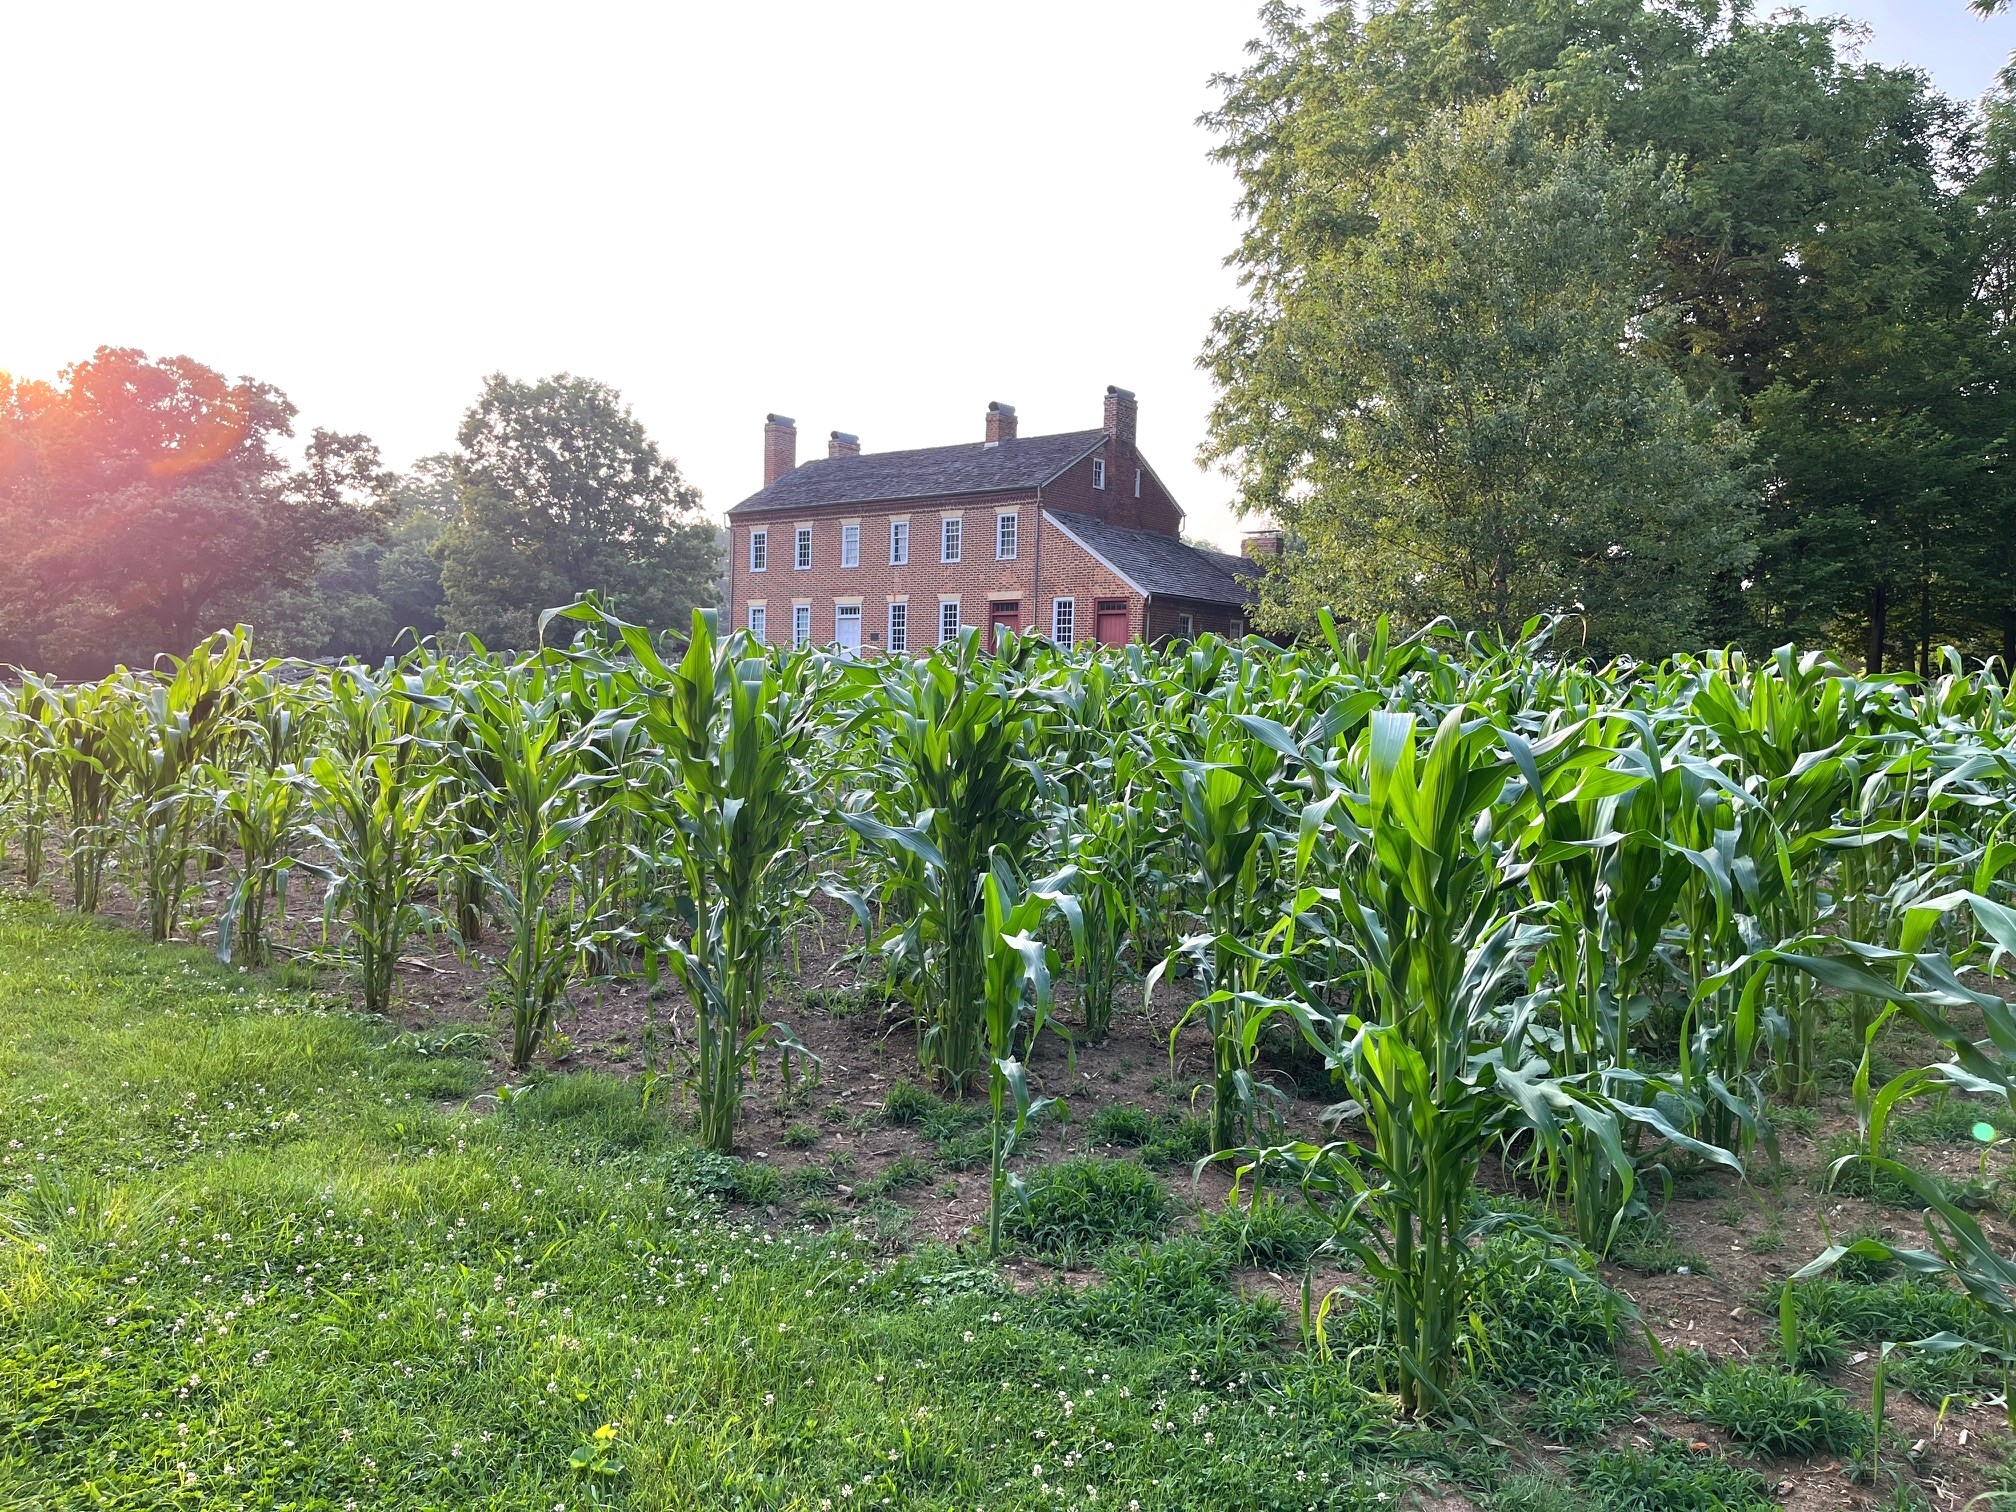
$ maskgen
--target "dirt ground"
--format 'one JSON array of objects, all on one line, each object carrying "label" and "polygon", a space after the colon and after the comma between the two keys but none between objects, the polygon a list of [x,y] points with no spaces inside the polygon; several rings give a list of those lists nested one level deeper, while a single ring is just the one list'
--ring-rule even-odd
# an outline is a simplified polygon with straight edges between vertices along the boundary
[{"label": "dirt ground", "polygon": [[[904,1210],[890,1244],[968,1239],[985,1220],[986,1165],[947,1170],[924,1133],[871,1116],[897,1081],[919,1082],[914,1027],[861,989],[848,951],[850,916],[823,897],[781,954],[770,1006],[819,1062],[787,1089],[771,1056],[745,1102],[740,1154],[777,1166],[789,1192],[794,1172],[816,1165],[837,1176],[818,1203],[772,1204],[771,1216],[852,1221],[869,1205]],[[1838,1237],[1865,1231],[1914,1246],[1923,1238],[1917,1214],[1820,1190],[1828,1138],[1855,1127],[1845,1096],[1823,1102],[1809,1132],[1781,1130],[1778,1167],[1758,1153],[1747,1185],[1725,1172],[1691,1173],[1660,1209],[1670,1242],[1665,1262],[1649,1271],[1606,1262],[1603,1277],[1630,1301],[1661,1346],[1701,1349],[1713,1358],[1779,1359],[1778,1320],[1753,1306],[1767,1285],[1789,1275]],[[1046,1037],[1031,1059],[1033,1089],[1062,1101],[1058,1116],[1042,1119],[1018,1154],[1025,1168],[1076,1153],[1104,1153],[1089,1131],[1098,1109],[1118,1103],[1157,1113],[1206,1111],[1210,1041],[1197,1024],[1171,1034],[1189,999],[1184,983],[1165,981],[1144,1010],[1139,983],[1123,984],[1111,1033],[1098,1045]],[[558,1069],[642,1074],[650,1041],[661,1070],[684,1040],[686,1005],[673,984],[592,988],[556,1022]],[[1935,1410],[1893,1389],[1886,1422],[1910,1444],[1909,1477],[1932,1507],[1960,1509],[1983,1491],[2011,1443],[1999,1402]],[[466,960],[438,939],[415,938],[401,962],[395,1016],[402,1029],[427,1037],[479,1032],[496,1083],[512,1080],[503,1056],[508,1040],[487,1009],[482,946]],[[1788,1512],[1894,1506],[1888,1494],[1852,1484],[1840,1460],[1782,1461],[1762,1467]],[[1272,1067],[1271,1080],[1290,1094],[1286,1133],[1319,1141],[1336,1136],[1318,1118],[1331,1095]],[[1200,1213],[1224,1205],[1232,1175],[1223,1165],[1164,1173],[1183,1206]],[[1660,1432],[1711,1445],[1727,1441],[1717,1430],[1664,1415],[1639,1418],[1613,1435],[1620,1442]],[[312,961],[319,938],[319,905],[296,900],[283,955]],[[1962,1147],[1918,1146],[1911,1158],[1945,1175],[1977,1176],[1979,1155]],[[1017,1286],[1092,1280],[1090,1269],[1066,1269],[1023,1258],[1008,1265]],[[1858,1353],[1832,1379],[1862,1407],[1870,1401],[1872,1361]],[[1301,1277],[1251,1272],[1239,1284],[1298,1305]],[[879,1175],[902,1161],[930,1167],[927,1181],[867,1197]],[[1508,1434],[1514,1465],[1542,1465],[1568,1450]],[[2016,1249],[2016,1226],[2000,1211],[1976,1215],[2004,1254]],[[1531,1197],[1534,1190],[1494,1161],[1486,1161],[1485,1186]],[[1450,1491],[1422,1497],[1422,1508],[1453,1512],[1475,1504]],[[130,899],[109,888],[106,914],[137,925]],[[1060,986],[1057,1017],[1067,1030],[1078,1020],[1068,987]],[[1651,1348],[1638,1338],[1624,1348],[1626,1365],[1649,1366]],[[341,977],[324,973],[318,985],[341,991]]]}]

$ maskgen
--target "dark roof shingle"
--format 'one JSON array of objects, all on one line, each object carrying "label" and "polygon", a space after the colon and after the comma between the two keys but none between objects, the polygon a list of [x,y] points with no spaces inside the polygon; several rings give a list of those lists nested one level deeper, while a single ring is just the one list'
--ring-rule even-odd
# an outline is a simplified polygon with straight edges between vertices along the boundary
[{"label": "dark roof shingle", "polygon": [[1089,515],[1045,509],[1044,514],[1147,595],[1185,598],[1213,604],[1246,605],[1254,597],[1243,580],[1253,575],[1253,568],[1244,558],[1189,545],[1177,537],[1116,526]]},{"label": "dark roof shingle", "polygon": [[1102,429],[1007,440],[991,447],[977,443],[811,460],[734,506],[730,513],[763,512],[838,504],[985,493],[1039,487],[1094,450],[1105,437]]}]

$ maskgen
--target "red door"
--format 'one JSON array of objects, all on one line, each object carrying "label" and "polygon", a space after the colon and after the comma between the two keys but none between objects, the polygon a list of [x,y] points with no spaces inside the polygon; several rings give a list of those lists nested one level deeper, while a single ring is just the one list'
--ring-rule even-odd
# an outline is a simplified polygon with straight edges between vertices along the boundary
[{"label": "red door", "polygon": [[1096,638],[1101,645],[1117,646],[1126,644],[1129,639],[1129,617],[1127,601],[1122,599],[1096,601]]},{"label": "red door", "polygon": [[1020,630],[1019,601],[994,601],[990,607],[989,650],[999,650],[1002,630]]}]

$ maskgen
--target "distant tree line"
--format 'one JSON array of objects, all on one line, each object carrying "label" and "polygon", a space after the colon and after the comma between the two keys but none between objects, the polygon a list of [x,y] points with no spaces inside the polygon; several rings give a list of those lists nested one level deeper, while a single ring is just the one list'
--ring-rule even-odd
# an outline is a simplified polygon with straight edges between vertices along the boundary
[{"label": "distant tree line", "polygon": [[1943,642],[1983,656],[2016,654],[2016,386],[2016,76],[1975,106],[1947,99],[1919,72],[1856,61],[1843,23],[1704,0],[1375,0],[1370,6],[1268,7],[1247,68],[1225,78],[1211,122],[1243,188],[1244,236],[1235,257],[1249,297],[1218,318],[1205,357],[1221,387],[1207,452],[1234,472],[1245,507],[1275,515],[1291,550],[1265,587],[1261,624],[1294,630],[1325,604],[1359,620],[1389,609],[1414,622],[1445,613],[1465,628],[1511,631],[1533,614],[1572,613],[1591,653],[1651,655],[1704,644],[1831,640],[1872,667],[1925,666]]},{"label": "distant tree line", "polygon": [[48,383],[0,378],[0,662],[79,676],[182,651],[216,627],[248,622],[262,651],[303,656],[383,657],[405,636],[472,635],[495,649],[532,644],[539,611],[593,589],[628,619],[661,628],[681,626],[717,593],[719,542],[694,490],[608,385],[564,374],[527,384],[494,374],[462,421],[455,451],[422,459],[406,475],[387,469],[369,438],[314,429],[297,462],[288,458],[296,410],[276,387],[249,379],[233,381],[188,357],[153,359],[135,350],[104,348]]}]

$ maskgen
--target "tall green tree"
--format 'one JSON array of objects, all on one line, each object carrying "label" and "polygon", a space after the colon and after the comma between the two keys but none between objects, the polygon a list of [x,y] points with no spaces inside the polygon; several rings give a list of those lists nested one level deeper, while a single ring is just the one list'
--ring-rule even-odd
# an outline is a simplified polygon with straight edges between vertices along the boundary
[{"label": "tall green tree", "polygon": [[[1319,272],[1379,232],[1379,186],[1440,111],[1510,95],[1566,142],[1594,129],[1622,154],[1647,153],[1679,175],[1678,213],[1656,221],[1655,270],[1642,338],[1698,396],[1710,397],[1749,428],[1765,484],[1754,568],[1718,581],[1710,639],[1833,635],[1850,647],[1870,644],[1872,562],[1895,576],[1891,597],[1933,601],[1933,621],[1957,632],[1998,616],[1956,581],[1963,535],[1994,535],[1995,406],[2008,356],[1969,296],[1967,191],[1977,143],[1975,120],[1915,72],[1859,63],[1841,47],[1840,23],[1788,13],[1759,21],[1746,4],[1709,0],[1378,0],[1369,7],[1331,6],[1309,19],[1285,5],[1270,6],[1248,67],[1221,80],[1223,103],[1210,118],[1242,183],[1247,230],[1234,258],[1248,285],[1247,305],[1222,315],[1206,355],[1222,386],[1210,450],[1233,465],[1249,508],[1276,509],[1309,486],[1319,467],[1342,465],[1337,426],[1317,422],[1294,402],[1309,367],[1296,344],[1331,291]],[[1940,522],[1958,512],[1969,528],[1941,535]],[[1557,432],[1555,447],[1578,447],[1576,432]],[[1901,554],[1894,543],[1905,536],[1928,544]]]},{"label": "tall green tree", "polygon": [[296,411],[277,388],[248,379],[235,382],[187,357],[152,359],[137,350],[102,348],[49,383],[0,379],[0,659],[80,676],[104,671],[116,660],[145,665],[161,652],[184,654],[206,633],[237,620],[263,592],[304,582],[327,546],[372,532],[380,517],[385,476],[368,438],[315,430],[303,466],[290,469],[282,454]]},{"label": "tall green tree", "polygon": [[660,451],[614,389],[597,381],[563,374],[527,384],[495,374],[461,424],[453,467],[459,510],[439,541],[447,630],[474,635],[495,648],[534,645],[539,612],[594,590],[628,621],[660,629],[685,627],[694,608],[714,602],[720,569],[716,534],[699,513],[699,494]]},{"label": "tall green tree", "polygon": [[407,635],[425,639],[443,629],[441,566],[435,548],[448,524],[456,517],[460,501],[449,456],[442,454],[420,459],[410,473],[387,483],[389,517],[376,532],[324,548],[312,577],[297,588],[282,588],[265,595],[246,614],[262,651],[305,657],[353,657],[373,662],[393,652]]},{"label": "tall green tree", "polygon": [[1510,634],[1532,615],[1580,613],[1594,652],[1651,655],[1700,638],[1709,624],[1716,583],[1747,565],[1749,498],[1737,430],[1650,352],[1653,229],[1677,209],[1678,187],[1646,157],[1618,158],[1592,132],[1557,140],[1527,107],[1504,100],[1436,113],[1376,179],[1366,205],[1371,228],[1308,268],[1294,306],[1267,335],[1293,354],[1298,373],[1273,414],[1316,441],[1272,507],[1304,550],[1264,585],[1263,616],[1282,627],[1308,620],[1325,604],[1362,621],[1390,611],[1415,624],[1444,613],[1464,627]]}]

